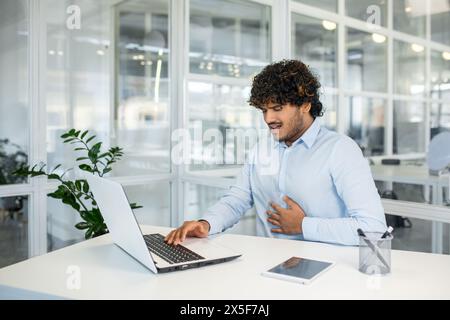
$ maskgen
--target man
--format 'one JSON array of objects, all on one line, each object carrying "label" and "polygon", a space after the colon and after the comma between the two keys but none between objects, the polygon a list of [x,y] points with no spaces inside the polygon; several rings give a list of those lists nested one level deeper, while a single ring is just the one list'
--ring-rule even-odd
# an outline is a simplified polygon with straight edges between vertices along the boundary
[{"label": "man", "polygon": [[250,161],[244,167],[236,185],[198,221],[187,221],[179,228],[168,234],[166,242],[176,245],[185,240],[186,236],[203,237],[223,231],[237,223],[245,212],[255,204],[257,215],[257,234],[272,237],[315,241],[349,245],[358,245],[357,229],[382,232],[386,231],[386,223],[383,208],[373,180],[369,166],[357,144],[349,138],[321,127],[317,118],[323,116],[323,108],[319,98],[320,83],[304,63],[294,60],[285,60],[268,66],[254,78],[249,103],[262,111],[264,119],[276,141],[270,156],[272,162],[279,164],[277,170],[267,174],[261,160],[261,149],[258,143],[250,157]]}]

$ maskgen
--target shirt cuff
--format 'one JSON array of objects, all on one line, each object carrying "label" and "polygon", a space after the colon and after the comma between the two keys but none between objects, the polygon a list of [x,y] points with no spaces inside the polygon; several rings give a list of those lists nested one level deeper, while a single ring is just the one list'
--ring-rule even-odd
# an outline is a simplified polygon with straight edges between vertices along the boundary
[{"label": "shirt cuff", "polygon": [[210,232],[211,228],[211,226],[208,220],[203,219],[199,219],[198,222],[206,222],[208,225],[208,234]]},{"label": "shirt cuff", "polygon": [[318,224],[317,226],[318,220],[310,217],[304,217],[303,221],[302,222],[302,227],[303,237],[305,240],[312,241],[318,241]]},{"label": "shirt cuff", "polygon": [[215,220],[218,220],[207,216],[205,216],[200,219],[200,220],[204,220],[208,222],[210,226],[209,235],[211,235],[222,232],[223,231],[219,223]]}]

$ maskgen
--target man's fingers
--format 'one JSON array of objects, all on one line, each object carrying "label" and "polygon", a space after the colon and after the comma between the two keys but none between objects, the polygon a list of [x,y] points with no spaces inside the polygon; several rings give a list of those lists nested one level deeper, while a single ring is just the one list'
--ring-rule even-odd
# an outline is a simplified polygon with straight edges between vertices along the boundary
[{"label": "man's fingers", "polygon": [[166,236],[165,241],[169,244],[171,244],[173,241],[173,239],[177,229],[176,229],[174,230],[173,230]]},{"label": "man's fingers", "polygon": [[182,226],[177,229],[173,230],[167,235],[165,239],[166,243],[170,244],[171,245],[177,245],[184,241],[185,241],[186,237],[191,236],[200,236],[204,237],[205,236],[201,229],[202,228],[202,224],[198,222],[194,222],[190,221],[191,222],[185,222]]},{"label": "man's fingers", "polygon": [[171,237],[174,231],[169,232],[166,236],[165,239],[166,243]]},{"label": "man's fingers", "polygon": [[193,223],[189,222],[191,223],[187,223],[182,226],[177,233],[177,238],[175,242],[175,245],[177,245],[184,241],[185,241],[186,237],[192,234],[190,233],[198,227],[201,227],[201,225],[196,224],[198,223]]},{"label": "man's fingers", "polygon": [[282,229],[280,228],[275,228],[270,230],[274,233],[283,233]]},{"label": "man's fingers", "polygon": [[187,235],[191,230],[193,228],[189,228],[185,227],[187,228],[183,228],[180,233],[180,240],[181,242],[185,241],[185,239]]},{"label": "man's fingers", "polygon": [[267,219],[268,222],[276,226],[279,226],[280,228],[281,225],[279,221],[269,218],[270,219]]},{"label": "man's fingers", "polygon": [[178,229],[177,229],[173,231],[172,231],[167,241],[168,244],[172,244],[175,238],[176,233]]},{"label": "man's fingers", "polygon": [[294,206],[295,205],[293,200],[288,197],[289,196],[284,196],[283,199],[288,206],[288,208],[290,208]]},{"label": "man's fingers", "polygon": [[173,245],[175,245],[175,246],[179,244],[180,242],[181,244],[181,235],[183,231],[185,228],[186,227],[182,227],[178,229],[176,233],[174,238]]},{"label": "man's fingers", "polygon": [[285,201],[289,208],[295,207],[299,207],[299,206],[294,200],[293,201],[290,197],[286,196],[282,199]]},{"label": "man's fingers", "polygon": [[279,219],[279,215],[278,213],[273,211],[267,210],[266,213],[269,217],[275,219]]},{"label": "man's fingers", "polygon": [[177,245],[177,242],[179,242],[179,235],[183,226],[175,230],[173,235],[172,236],[172,237],[168,243],[172,245]]},{"label": "man's fingers", "polygon": [[270,204],[272,208],[276,210],[278,214],[282,213],[285,209],[283,208],[279,205],[273,202]]}]

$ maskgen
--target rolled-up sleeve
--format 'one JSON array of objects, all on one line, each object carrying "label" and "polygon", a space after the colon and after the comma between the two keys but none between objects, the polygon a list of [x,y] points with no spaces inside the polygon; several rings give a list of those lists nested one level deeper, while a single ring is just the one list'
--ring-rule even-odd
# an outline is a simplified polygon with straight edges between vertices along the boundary
[{"label": "rolled-up sleeve", "polygon": [[221,232],[235,225],[240,219],[254,204],[250,182],[250,177],[252,164],[246,163],[242,169],[235,185],[231,186],[228,192],[222,197],[218,203],[209,208],[202,218],[203,219],[208,221],[211,227],[210,234],[213,234]]},{"label": "rolled-up sleeve", "polygon": [[346,217],[338,218],[329,218],[305,217],[302,222],[303,236],[305,240],[335,243],[346,245],[358,245],[358,238],[357,229],[360,228],[365,231],[378,232],[384,232],[386,229],[386,222],[384,214],[384,210],[371,173],[369,164],[363,156],[361,151],[356,143],[348,137],[342,137],[335,145],[330,157],[330,172],[336,191],[346,208]]}]

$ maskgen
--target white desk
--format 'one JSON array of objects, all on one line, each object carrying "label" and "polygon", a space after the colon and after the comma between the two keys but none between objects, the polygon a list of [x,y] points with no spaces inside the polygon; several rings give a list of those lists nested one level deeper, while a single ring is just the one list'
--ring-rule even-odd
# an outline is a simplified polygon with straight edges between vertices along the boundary
[{"label": "white desk", "polygon": [[[238,249],[243,253],[242,257],[231,262],[178,272],[154,275],[111,243],[109,235],[94,239],[17,264],[0,270],[0,298],[22,297],[31,298],[60,297],[82,299],[253,299],[399,299],[450,299],[450,256],[398,251],[392,251],[392,274],[382,277],[364,275],[358,271],[358,248],[306,242],[221,234],[213,240],[231,248]],[[337,265],[307,286],[259,276],[261,272],[295,255],[311,258],[335,261]],[[79,267],[81,277],[80,290],[68,290],[67,282],[70,275],[66,274],[67,268],[74,265]],[[169,228],[151,227],[144,227],[144,232],[167,232]]]},{"label": "white desk", "polygon": [[433,204],[442,205],[443,201],[441,192],[443,187],[448,186],[448,178],[445,176],[436,176],[429,174],[428,168],[426,166],[404,165],[371,165],[371,169],[374,180],[379,181],[421,185],[428,187],[432,187],[433,197],[432,202]]}]

